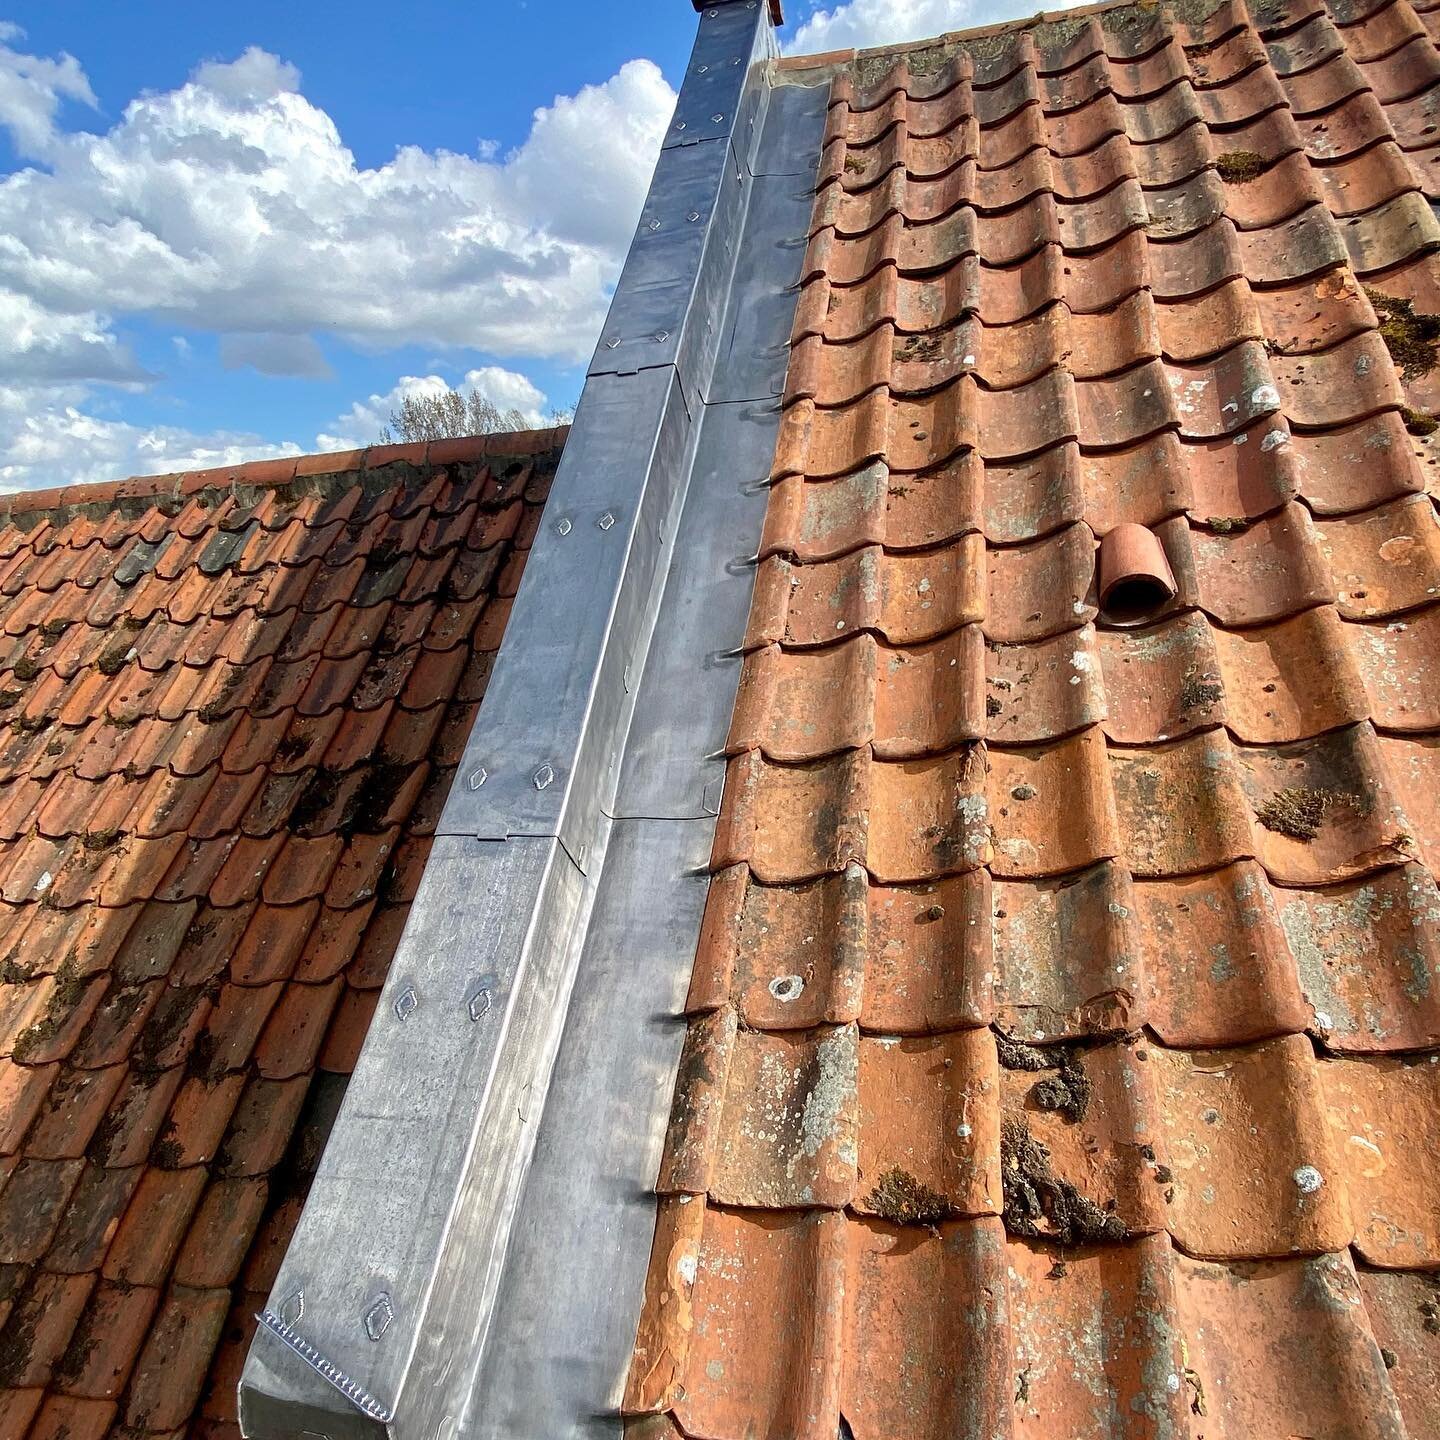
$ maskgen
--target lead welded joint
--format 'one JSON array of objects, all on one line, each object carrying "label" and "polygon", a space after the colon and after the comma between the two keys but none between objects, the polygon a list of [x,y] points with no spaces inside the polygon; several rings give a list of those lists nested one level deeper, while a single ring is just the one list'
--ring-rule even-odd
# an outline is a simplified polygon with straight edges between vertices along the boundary
[{"label": "lead welded joint", "polygon": [[1112,618],[1123,621],[1142,619],[1158,610],[1175,596],[1176,584],[1168,559],[1159,539],[1149,527],[1133,522],[1125,522],[1114,527],[1103,538],[1100,545],[1100,607]]}]

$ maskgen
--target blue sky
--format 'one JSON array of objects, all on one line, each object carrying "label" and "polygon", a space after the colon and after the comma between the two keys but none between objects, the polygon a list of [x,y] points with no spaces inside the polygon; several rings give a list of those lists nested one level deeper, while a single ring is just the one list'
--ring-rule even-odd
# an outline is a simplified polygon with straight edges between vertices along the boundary
[{"label": "blue sky", "polygon": [[[471,383],[537,417],[573,403],[645,190],[696,28],[685,0],[493,0],[465,6],[421,0],[402,9],[356,0],[341,6],[259,0],[237,7],[50,1],[0,12],[0,488],[29,488],[372,442],[398,393],[441,383]],[[1019,8],[998,0],[853,0],[823,8],[790,0],[783,42],[806,51],[907,39],[1007,17]]]}]

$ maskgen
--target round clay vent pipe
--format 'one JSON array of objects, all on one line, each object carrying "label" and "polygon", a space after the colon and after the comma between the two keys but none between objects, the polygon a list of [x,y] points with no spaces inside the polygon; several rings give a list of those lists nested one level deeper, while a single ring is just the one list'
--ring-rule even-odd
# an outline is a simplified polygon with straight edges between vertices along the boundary
[{"label": "round clay vent pipe", "polygon": [[1158,538],[1148,527],[1128,521],[1116,526],[1105,535],[1100,546],[1100,597],[1102,610],[1113,620],[1135,622],[1151,616],[1175,596],[1175,580],[1164,550]]}]

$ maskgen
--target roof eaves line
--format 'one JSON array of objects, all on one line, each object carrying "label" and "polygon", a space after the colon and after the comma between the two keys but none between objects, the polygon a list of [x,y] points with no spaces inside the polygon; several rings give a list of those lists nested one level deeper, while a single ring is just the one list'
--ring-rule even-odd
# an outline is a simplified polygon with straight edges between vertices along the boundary
[{"label": "roof eaves line", "polygon": [[[499,654],[366,1045],[268,1305],[330,1365],[396,1416],[383,1430],[264,1333],[255,1338],[240,1385],[242,1428],[256,1440],[316,1427],[332,1437],[500,1434],[518,1406],[550,1405],[556,1434],[617,1404],[639,1308],[653,1224],[654,1149],[585,1113],[597,1090],[576,1049],[561,1047],[568,1020],[621,1004],[612,1021],[586,1028],[587,1045],[604,1036],[598,1074],[661,1030],[657,1067],[679,1063],[679,1041],[628,984],[602,983],[599,972],[631,952],[636,904],[669,917],[648,958],[671,989],[688,977],[719,790],[702,757],[721,748],[683,709],[704,703],[705,725],[726,729],[739,667],[709,665],[705,625],[728,624],[722,646],[732,649],[748,611],[753,569],[734,562],[757,548],[765,489],[734,484],[736,463],[768,476],[825,110],[791,86],[813,139],[808,165],[757,166],[775,49],[766,9],[754,0],[731,0],[705,9],[675,115],[725,116],[729,131],[666,143],[606,327],[659,315],[658,363],[610,366],[603,332]],[[590,1134],[620,1148],[563,1165],[562,1192],[629,1205],[624,1262],[592,1236],[582,1256],[590,1309],[554,1304],[577,1293],[529,1270],[538,1233],[547,1252],[572,1237],[554,1202],[556,1153],[539,1136]],[[784,223],[784,245],[748,246],[772,273],[742,276],[736,264],[753,188],[757,223]],[[658,1105],[649,1132],[662,1131],[669,1100],[647,1070],[635,1106]],[[637,1169],[631,1194],[613,1194],[616,1158]],[[732,591],[723,606],[710,604],[717,571]],[[669,564],[683,531],[685,565]],[[509,1365],[522,1334],[527,1363]],[[596,1364],[575,1366],[577,1343]],[[621,1020],[648,1033],[619,1035]],[[582,1311],[594,1334],[573,1329]]]},{"label": "roof eaves line", "polygon": [[463,463],[492,458],[521,458],[545,453],[564,445],[569,425],[534,430],[502,432],[430,442],[380,444],[356,450],[312,453],[203,469],[15,492],[0,498],[0,524],[40,512],[53,512],[59,515],[101,511],[127,501],[184,500],[197,493],[229,491],[244,488],[281,488],[297,479],[372,471],[401,462],[421,470],[437,464]]}]

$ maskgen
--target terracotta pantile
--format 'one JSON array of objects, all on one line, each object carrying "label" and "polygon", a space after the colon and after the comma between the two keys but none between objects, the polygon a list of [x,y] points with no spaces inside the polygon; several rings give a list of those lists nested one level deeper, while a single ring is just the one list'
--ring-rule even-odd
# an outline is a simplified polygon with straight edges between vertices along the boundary
[{"label": "terracotta pantile", "polygon": [[693,1025],[676,1090],[680,1096],[659,1181],[661,1191],[707,1191],[718,1200],[747,1205],[793,1206],[807,1203],[841,1207],[853,1197],[856,1173],[855,1138],[858,1072],[858,1036],[854,1025],[777,1035],[737,1030],[732,1011],[721,1011]]},{"label": "terracotta pantile", "polygon": [[338,977],[328,984],[290,986],[271,1015],[256,1049],[255,1060],[259,1074],[270,1079],[287,1079],[310,1072],[326,1034],[329,1021],[344,988]]},{"label": "terracotta pantile", "polygon": [[1411,859],[1415,851],[1414,831],[1397,798],[1404,790],[1390,791],[1377,741],[1369,725],[1358,725],[1291,746],[1238,749],[1241,782],[1258,821],[1253,832],[1258,857],[1274,880],[1299,884],[1319,884],[1367,873]]},{"label": "terracotta pantile", "polygon": [[0,1263],[28,1263],[39,1259],[45,1252],[64,1217],[67,1205],[84,1169],[82,1160],[43,1160],[22,1158],[10,1172],[0,1192]]},{"label": "terracotta pantile", "polygon": [[5,1344],[0,1356],[0,1388],[20,1390],[45,1386],[66,1349],[95,1282],[94,1275],[56,1275],[37,1269],[16,1299],[5,1324]]},{"label": "terracotta pantile", "polygon": [[180,1169],[209,1162],[214,1159],[244,1087],[246,1078],[240,1073],[231,1073],[212,1080],[196,1075],[189,1076],[180,1084],[152,1152],[152,1159],[170,1169]]},{"label": "terracotta pantile", "polygon": [[247,1177],[265,1173],[278,1164],[285,1151],[307,1089],[309,1076],[277,1082],[258,1078],[249,1082],[236,1108],[215,1166],[216,1174],[227,1177]]},{"label": "terracotta pantile", "polygon": [[229,1307],[228,1290],[191,1290],[177,1286],[171,1291],[157,1317],[132,1377],[125,1414],[129,1424],[154,1431],[178,1427],[186,1421],[198,1398]]},{"label": "terracotta pantile", "polygon": [[100,1440],[108,1434],[116,1413],[116,1406],[110,1401],[83,1399],[51,1394],[37,1415],[29,1432],[29,1440]]},{"label": "terracotta pantile", "polygon": [[157,1072],[132,1067],[116,1093],[116,1097],[87,1148],[87,1156],[109,1166],[129,1166],[141,1163],[147,1156],[161,1129],[168,1109],[182,1078],[179,1068]]},{"label": "terracotta pantile", "polygon": [[1440,1247],[1440,1223],[1427,1184],[1402,1164],[1387,1163],[1396,1155],[1422,1153],[1433,1143],[1437,1073],[1428,1056],[1403,1060],[1376,1058],[1335,1061],[1322,1067],[1324,1090],[1338,1144],[1343,1148],[1345,1181],[1356,1216],[1355,1248],[1367,1261],[1386,1266],[1434,1266]]},{"label": "terracotta pantile", "polygon": [[1428,871],[1414,864],[1364,880],[1322,890],[1297,890],[1283,893],[1280,915],[1317,1028],[1331,1050],[1378,1051],[1419,1049],[1436,1044],[1437,1019],[1429,982],[1435,966],[1432,926],[1440,913],[1440,896]]},{"label": "terracotta pantile", "polygon": [[206,1183],[203,1167],[175,1171],[148,1169],[143,1175],[108,1252],[102,1272],[105,1278],[131,1285],[159,1285],[165,1282]]},{"label": "terracotta pantile", "polygon": [[1144,986],[1129,920],[1134,906],[1127,874],[1119,866],[1105,862],[1079,874],[1055,878],[996,881],[992,909],[996,1022],[1009,1036],[1028,1041],[1121,1031],[1139,1020]]},{"label": "terracotta pantile", "polygon": [[1167,1046],[1192,1047],[1256,1040],[1301,1030],[1313,1019],[1305,1000],[1280,914],[1278,895],[1257,863],[1243,860],[1218,870],[1190,877],[1137,881],[1132,892],[1139,945],[1150,966],[1147,1009],[1150,1024]]},{"label": "terracotta pantile", "polygon": [[268,1184],[263,1178],[232,1180],[217,1180],[210,1186],[196,1212],[185,1243],[177,1259],[173,1278],[176,1284],[196,1288],[219,1288],[232,1284],[237,1277],[265,1208]]},{"label": "terracotta pantile", "polygon": [[1425,731],[1440,728],[1440,674],[1434,673],[1439,642],[1440,610],[1424,609],[1388,622],[1351,627],[1349,633],[1356,661],[1365,685],[1374,721],[1383,728],[1405,731]]},{"label": "terracotta pantile", "polygon": [[1126,857],[1136,876],[1182,875],[1215,868],[1249,854],[1254,844],[1242,787],[1243,771],[1231,747],[1213,730],[1167,746],[1140,750],[1110,750],[1109,758],[1119,833],[1125,837]]},{"label": "terracotta pantile", "polygon": [[320,907],[319,900],[300,906],[257,906],[231,958],[230,973],[236,984],[255,986],[289,978],[304,948],[311,925]]},{"label": "terracotta pantile", "polygon": [[363,991],[349,987],[337,1008],[317,1063],[317,1070],[349,1075],[353,1071],[379,998],[379,990]]},{"label": "terracotta pantile", "polygon": [[1364,1313],[1382,1357],[1398,1409],[1409,1432],[1423,1434],[1440,1422],[1440,1390],[1436,1386],[1436,1368],[1429,1321],[1437,1302],[1433,1274],[1389,1271],[1357,1267],[1357,1277],[1364,1300]]},{"label": "terracotta pantile", "polygon": [[1423,479],[1398,414],[1388,412],[1362,424],[1325,433],[1297,435],[1292,443],[1305,462],[1300,481],[1303,498],[1317,515],[1334,515],[1363,510],[1423,489]]},{"label": "terracotta pantile", "polygon": [[888,554],[872,546],[837,560],[797,567],[775,557],[763,562],[757,574],[757,597],[746,642],[749,647],[777,639],[800,645],[824,644],[860,629],[872,629],[894,645],[911,644],[938,636],[984,617],[984,601],[976,581],[976,562],[982,547],[979,536],[973,534],[939,550],[915,554]]},{"label": "terracotta pantile", "polygon": [[11,1155],[18,1151],[32,1122],[46,1103],[46,1099],[59,1068],[56,1064],[41,1066],[24,1066],[7,1059],[0,1062],[0,1154]]},{"label": "terracotta pantile", "polygon": [[977,867],[989,858],[987,811],[983,789],[983,760],[973,748],[935,759],[900,762],[873,761],[863,751],[799,768],[768,764],[754,751],[732,761],[727,782],[729,820],[718,827],[715,844],[716,866],[746,858],[758,877],[768,883],[794,881],[841,869],[852,860],[861,861],[882,882],[918,881]]},{"label": "terracotta pantile", "polygon": [[[983,642],[978,626],[968,626],[928,645],[901,649],[879,645],[870,634],[860,634],[827,649],[789,654],[774,644],[747,656],[727,749],[759,748],[778,760],[807,760],[846,747],[873,743],[878,756],[902,758],[948,749],[983,735]],[[833,717],[822,730],[815,726],[815,716]]]},{"label": "terracotta pantile", "polygon": [[[1224,626],[1239,627],[1283,618],[1314,605],[1328,603],[1336,599],[1323,559],[1320,540],[1305,508],[1293,503],[1247,527],[1227,524],[1182,532],[1175,528],[1179,522],[1166,522],[1167,553],[1183,587],[1187,581],[1186,570],[1193,564],[1194,584],[1202,607]],[[1188,565],[1181,546],[1187,539],[1189,547]],[[1272,562],[1276,555],[1284,558],[1281,564]]]},{"label": "terracotta pantile", "polygon": [[68,1209],[45,1258],[46,1269],[68,1274],[86,1274],[98,1268],[141,1175],[140,1167],[114,1170],[88,1161],[79,1182],[72,1193]]},{"label": "terracotta pantile", "polygon": [[[839,1404],[839,1372],[834,1360],[843,1334],[846,1221],[836,1214],[756,1215],[720,1210],[705,1210],[703,1237],[698,1226],[687,1244],[677,1236],[671,1252],[678,1272],[696,1277],[683,1287],[688,1293],[676,1316],[684,1338],[654,1337],[650,1349],[638,1356],[627,1401],[631,1409],[664,1404],[669,1397],[656,1381],[668,1372],[676,1374],[674,1409],[680,1424],[691,1433],[742,1434],[746,1431],[792,1434],[799,1440],[819,1440],[834,1430]],[[756,1327],[751,1315],[787,1309],[799,1302],[810,1322],[803,1331],[787,1326],[776,1346],[774,1334]]]},{"label": "terracotta pantile", "polygon": [[991,549],[988,553],[988,600],[984,620],[986,639],[1005,642],[1029,641],[1074,628],[1094,618],[1096,610],[1092,589],[1094,566],[1094,538],[1085,526],[1072,525],[1045,539],[1020,547]]},{"label": "terracotta pantile", "polygon": [[33,1418],[45,1399],[45,1391],[39,1386],[25,1388],[6,1387],[0,1390],[0,1424],[7,1428],[5,1432],[22,1436],[26,1435]]},{"label": "terracotta pantile", "polygon": [[120,1397],[159,1301],[161,1292],[154,1288],[101,1281],[96,1287],[65,1352],[55,1369],[55,1388],[68,1397],[98,1401],[115,1401]]},{"label": "terracotta pantile", "polygon": [[1440,532],[1432,506],[1417,496],[1350,517],[1328,519],[1319,530],[1319,540],[1334,577],[1341,613],[1348,618],[1382,618],[1431,601],[1440,593]]},{"label": "terracotta pantile", "polygon": [[1014,750],[991,750],[987,789],[994,844],[991,871],[1002,876],[1038,876],[1078,869],[1120,853],[1121,841],[1101,731],[1092,727],[1053,744]]},{"label": "terracotta pantile", "polygon": [[1150,1049],[1158,1101],[1165,1115],[1168,1163],[1176,1176],[1175,1198],[1168,1210],[1170,1231],[1190,1254],[1215,1257],[1256,1257],[1342,1249],[1351,1238],[1353,1223],[1348,1178],[1351,1168],[1327,1119],[1325,1090],[1307,1038],[1291,1036],[1236,1050],[1187,1052]]},{"label": "terracotta pantile", "polygon": [[124,1064],[118,1064],[101,1070],[86,1070],[65,1066],[50,1086],[26,1142],[25,1153],[32,1158],[47,1160],[68,1160],[82,1158],[127,1072]]},{"label": "terracotta pantile", "polygon": [[[934,1038],[862,1037],[859,1047],[858,1157],[854,1206],[862,1213],[890,1213],[890,1191],[885,1181],[899,1170],[942,1199],[946,1208],[958,1214],[993,1214],[1000,1206],[998,1075],[993,1038],[988,1030],[972,1029]],[[918,1128],[911,1121],[915,1114],[935,1115],[939,1125]]]},{"label": "terracotta pantile", "polygon": [[991,742],[1020,744],[1053,739],[1103,720],[1106,704],[1093,627],[1088,625],[1036,642],[1009,645],[992,642],[986,645],[986,730]]},{"label": "terracotta pantile", "polygon": [[[998,1220],[952,1221],[937,1229],[934,1243],[915,1243],[911,1233],[877,1220],[846,1226],[846,1324],[841,1361],[840,1408],[856,1435],[869,1433],[918,1438],[962,1432],[973,1423],[997,1431],[1008,1420],[1014,1386],[1007,1348],[989,1343],[988,1337],[1007,1328],[1004,1236]],[[923,1343],[917,1346],[904,1318],[920,1308],[931,1317]]]}]

